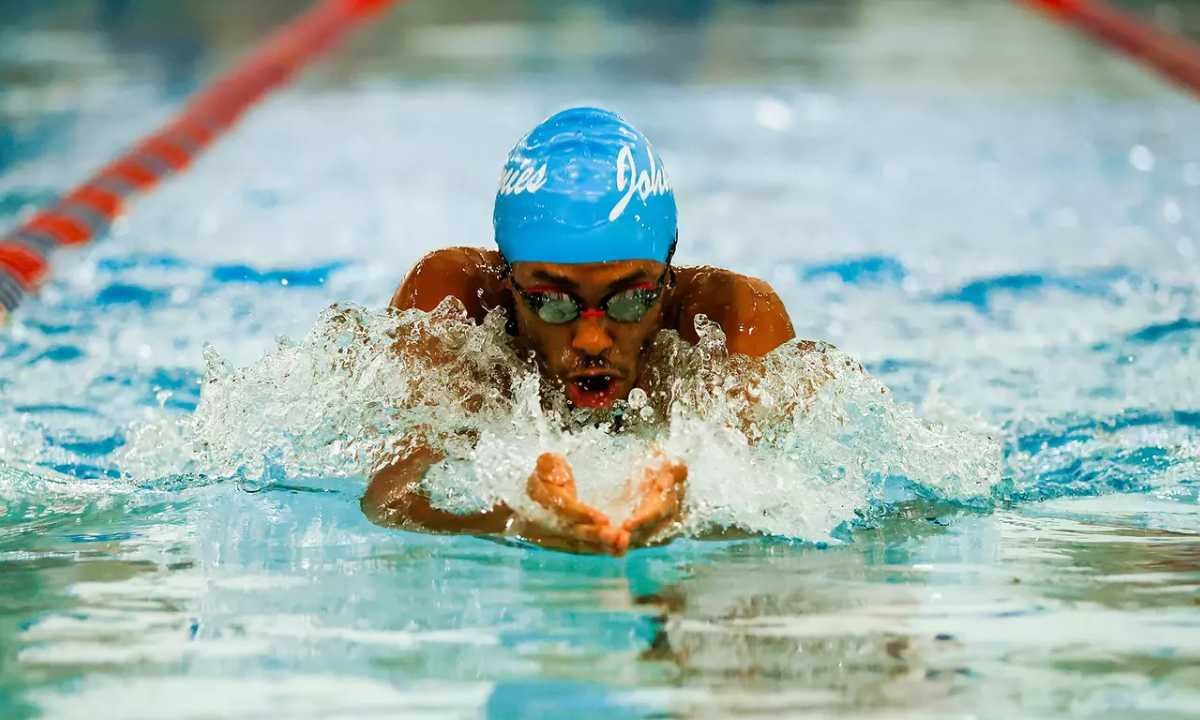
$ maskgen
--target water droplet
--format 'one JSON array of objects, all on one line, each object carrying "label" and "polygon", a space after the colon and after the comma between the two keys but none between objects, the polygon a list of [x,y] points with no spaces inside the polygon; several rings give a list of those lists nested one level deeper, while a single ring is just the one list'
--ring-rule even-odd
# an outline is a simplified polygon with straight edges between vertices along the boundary
[{"label": "water droplet", "polygon": [[781,131],[789,129],[793,124],[793,112],[789,105],[779,99],[771,98],[766,98],[759,101],[755,107],[755,119],[760,126],[770,130]]},{"label": "water droplet", "polygon": [[1173,198],[1169,198],[1164,202],[1162,211],[1164,219],[1169,223],[1177,224],[1181,221],[1183,216],[1181,208],[1178,202]]},{"label": "water droplet", "polygon": [[1155,165],[1155,159],[1154,155],[1150,149],[1143,145],[1136,145],[1130,150],[1129,157],[1130,164],[1137,170],[1143,172],[1149,172],[1153,170]]}]

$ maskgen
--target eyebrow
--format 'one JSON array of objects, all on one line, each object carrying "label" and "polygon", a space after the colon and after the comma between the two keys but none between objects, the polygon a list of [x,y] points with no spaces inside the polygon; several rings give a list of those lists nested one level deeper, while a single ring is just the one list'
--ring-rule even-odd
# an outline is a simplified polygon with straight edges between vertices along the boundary
[{"label": "eyebrow", "polygon": [[532,277],[535,281],[559,285],[574,289],[578,288],[577,284],[567,277],[551,273],[544,270],[538,269],[531,273]]},{"label": "eyebrow", "polygon": [[639,269],[609,283],[607,287],[608,291],[613,291],[636,281],[648,281],[648,276],[645,270]]},{"label": "eyebrow", "polygon": [[[569,288],[577,291],[579,287],[576,282],[567,277],[539,269],[531,273],[532,279],[538,282],[557,285]],[[648,281],[646,270],[640,269],[632,272],[607,284],[607,291],[613,291],[636,281]]]}]

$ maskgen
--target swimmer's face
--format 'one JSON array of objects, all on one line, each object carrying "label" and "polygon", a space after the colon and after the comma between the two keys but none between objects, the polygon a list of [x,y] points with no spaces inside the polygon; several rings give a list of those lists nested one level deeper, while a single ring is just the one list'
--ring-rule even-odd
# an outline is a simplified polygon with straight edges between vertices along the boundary
[{"label": "swimmer's face", "polygon": [[[578,408],[605,408],[626,397],[637,381],[645,352],[662,325],[667,265],[651,261],[619,261],[593,264],[514,263],[509,281],[519,336],[535,351],[545,373],[563,384],[568,400]],[[576,305],[581,313],[574,317]]]}]

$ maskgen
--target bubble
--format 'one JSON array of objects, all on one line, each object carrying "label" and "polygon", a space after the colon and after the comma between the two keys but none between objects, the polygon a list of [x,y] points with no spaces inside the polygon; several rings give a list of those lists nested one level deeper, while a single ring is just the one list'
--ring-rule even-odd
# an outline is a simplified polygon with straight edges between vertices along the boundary
[{"label": "bubble", "polygon": [[1132,167],[1141,172],[1149,172],[1153,170],[1155,165],[1155,157],[1152,151],[1147,147],[1143,145],[1136,145],[1129,151],[1129,162]]},{"label": "bubble", "polygon": [[1175,198],[1167,198],[1163,204],[1162,213],[1165,220],[1171,224],[1177,224],[1181,222],[1183,218],[1182,210],[1178,202]]},{"label": "bubble", "polygon": [[761,127],[775,131],[784,131],[792,127],[794,121],[792,108],[784,101],[774,98],[764,98],[755,104],[755,120]]}]

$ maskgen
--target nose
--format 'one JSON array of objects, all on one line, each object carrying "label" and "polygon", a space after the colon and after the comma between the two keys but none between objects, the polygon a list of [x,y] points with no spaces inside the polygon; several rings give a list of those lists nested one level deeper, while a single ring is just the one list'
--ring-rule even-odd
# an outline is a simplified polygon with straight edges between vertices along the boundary
[{"label": "nose", "polygon": [[605,331],[604,318],[582,317],[577,322],[571,344],[572,348],[585,355],[592,356],[600,356],[613,346],[613,338]]}]

